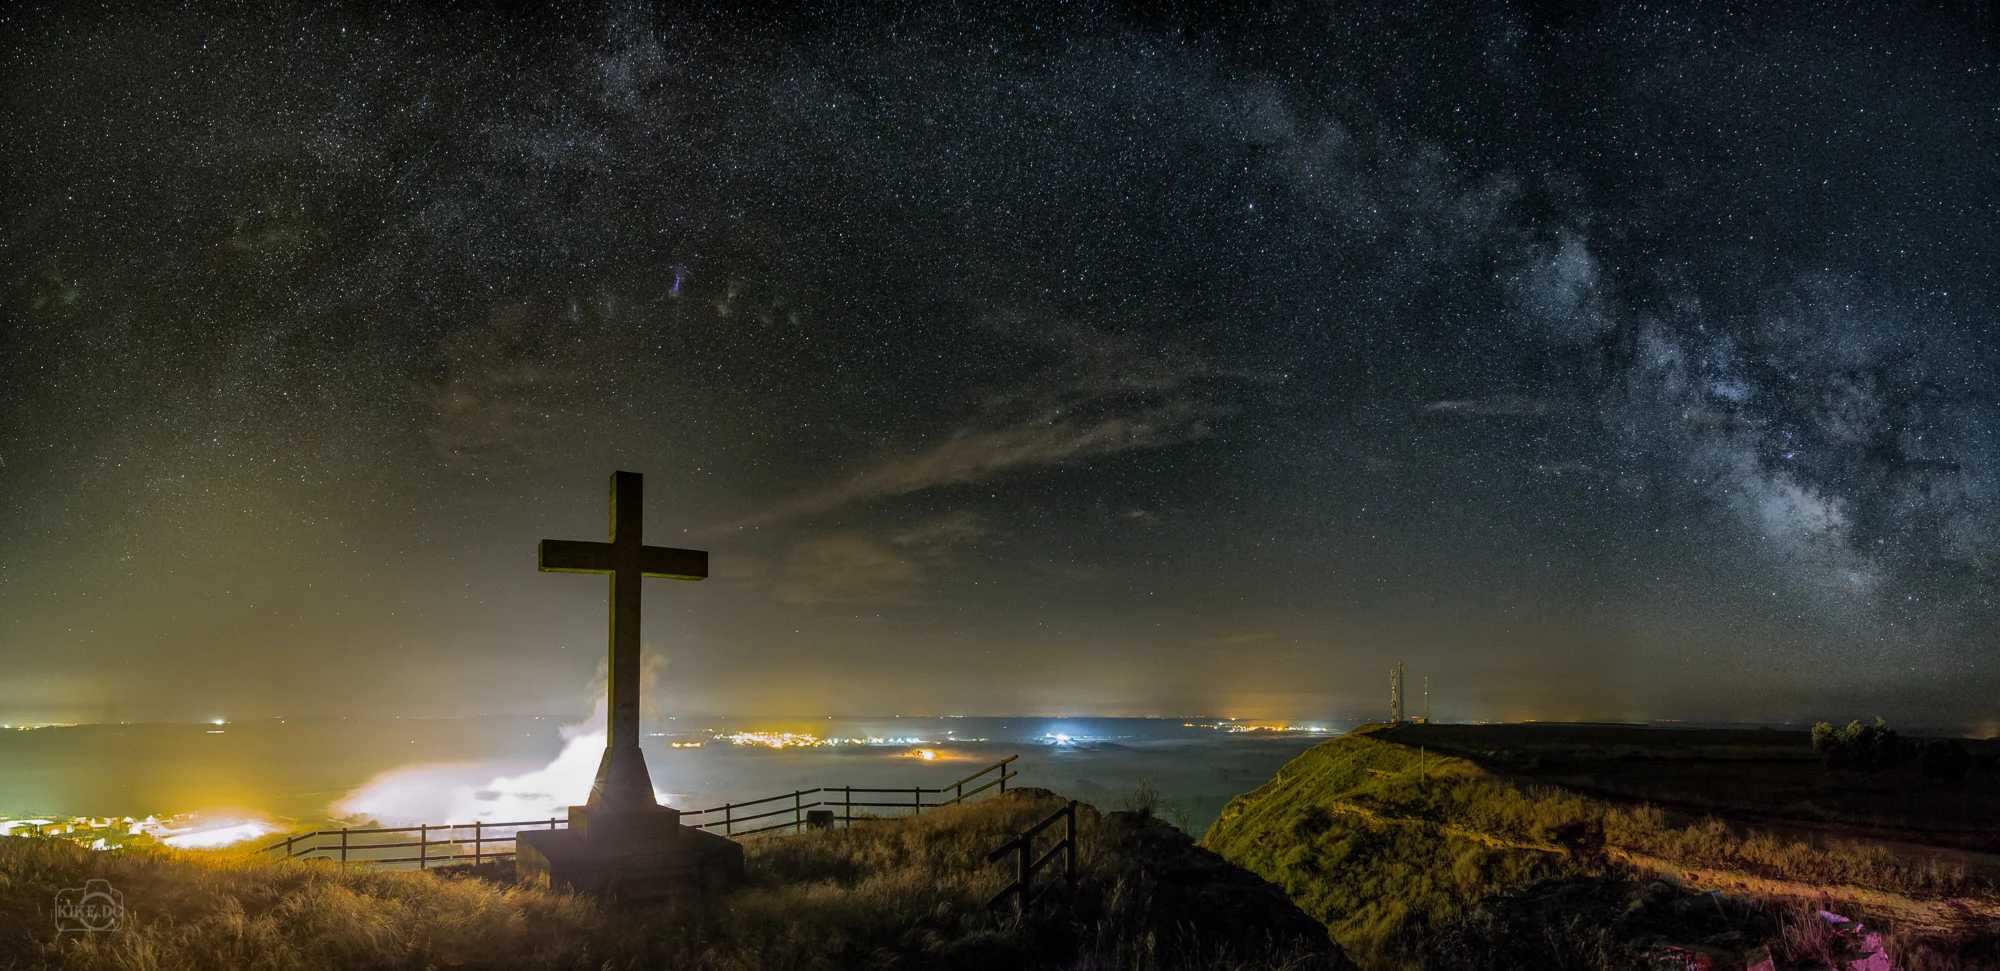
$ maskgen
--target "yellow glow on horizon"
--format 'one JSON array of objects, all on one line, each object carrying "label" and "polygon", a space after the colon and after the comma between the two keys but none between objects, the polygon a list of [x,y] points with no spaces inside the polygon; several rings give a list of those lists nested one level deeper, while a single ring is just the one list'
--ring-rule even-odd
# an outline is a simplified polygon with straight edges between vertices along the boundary
[{"label": "yellow glow on horizon", "polygon": [[168,835],[162,841],[172,847],[186,849],[208,849],[232,845],[280,831],[278,827],[256,821],[245,821]]}]

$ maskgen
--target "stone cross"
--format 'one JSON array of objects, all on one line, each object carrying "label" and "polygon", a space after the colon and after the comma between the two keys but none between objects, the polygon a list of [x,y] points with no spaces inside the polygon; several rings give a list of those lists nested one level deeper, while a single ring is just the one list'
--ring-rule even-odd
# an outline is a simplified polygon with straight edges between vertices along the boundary
[{"label": "stone cross", "polygon": [[610,575],[608,744],[587,804],[615,812],[639,810],[658,806],[639,744],[641,577],[700,580],[708,576],[708,552],[642,545],[642,475],[618,470],[611,478],[610,541],[606,543],[544,539],[537,550],[541,572],[601,573]]}]

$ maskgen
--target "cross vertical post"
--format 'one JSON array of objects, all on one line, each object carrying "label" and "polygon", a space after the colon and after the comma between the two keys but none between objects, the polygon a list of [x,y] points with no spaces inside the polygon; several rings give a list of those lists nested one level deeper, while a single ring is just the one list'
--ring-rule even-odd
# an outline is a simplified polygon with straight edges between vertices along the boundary
[{"label": "cross vertical post", "polygon": [[640,565],[643,530],[642,481],[639,474],[618,472],[611,477],[610,500],[609,643],[609,725],[608,744],[612,749],[639,748],[639,698],[641,610]]}]

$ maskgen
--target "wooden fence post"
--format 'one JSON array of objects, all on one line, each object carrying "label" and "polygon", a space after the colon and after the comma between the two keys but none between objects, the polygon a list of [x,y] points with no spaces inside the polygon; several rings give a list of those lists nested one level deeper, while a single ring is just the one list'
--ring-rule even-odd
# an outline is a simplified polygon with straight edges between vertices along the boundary
[{"label": "wooden fence post", "polygon": [[1077,850],[1076,815],[1077,801],[1071,800],[1066,808],[1066,849],[1065,868],[1066,882],[1073,891],[1076,883],[1076,858]]},{"label": "wooden fence post", "polygon": [[479,866],[483,861],[483,843],[482,822],[477,820],[474,825],[475,831],[475,867]]},{"label": "wooden fence post", "polygon": [[1017,909],[1025,914],[1032,897],[1031,887],[1033,874],[1032,865],[1032,839],[1024,834],[1019,840],[1018,877],[1019,889],[1017,899]]},{"label": "wooden fence post", "polygon": [[795,833],[801,831],[803,827],[802,800],[802,791],[795,790],[794,797],[795,803],[795,807],[794,811],[795,815],[794,826]]},{"label": "wooden fence post", "polygon": [[345,826],[341,831],[341,838],[340,857],[343,864],[348,863],[348,829]]}]

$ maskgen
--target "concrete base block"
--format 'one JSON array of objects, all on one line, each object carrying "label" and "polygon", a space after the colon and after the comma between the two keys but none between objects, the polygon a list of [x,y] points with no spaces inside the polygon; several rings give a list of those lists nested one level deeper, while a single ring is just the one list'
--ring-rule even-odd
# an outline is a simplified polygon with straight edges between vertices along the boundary
[{"label": "concrete base block", "polygon": [[725,888],[743,881],[744,867],[742,847],[731,839],[678,824],[678,812],[662,806],[636,812],[609,812],[597,807],[572,807],[570,829],[522,832],[517,839],[516,871],[519,882],[639,901],[657,900]]}]

